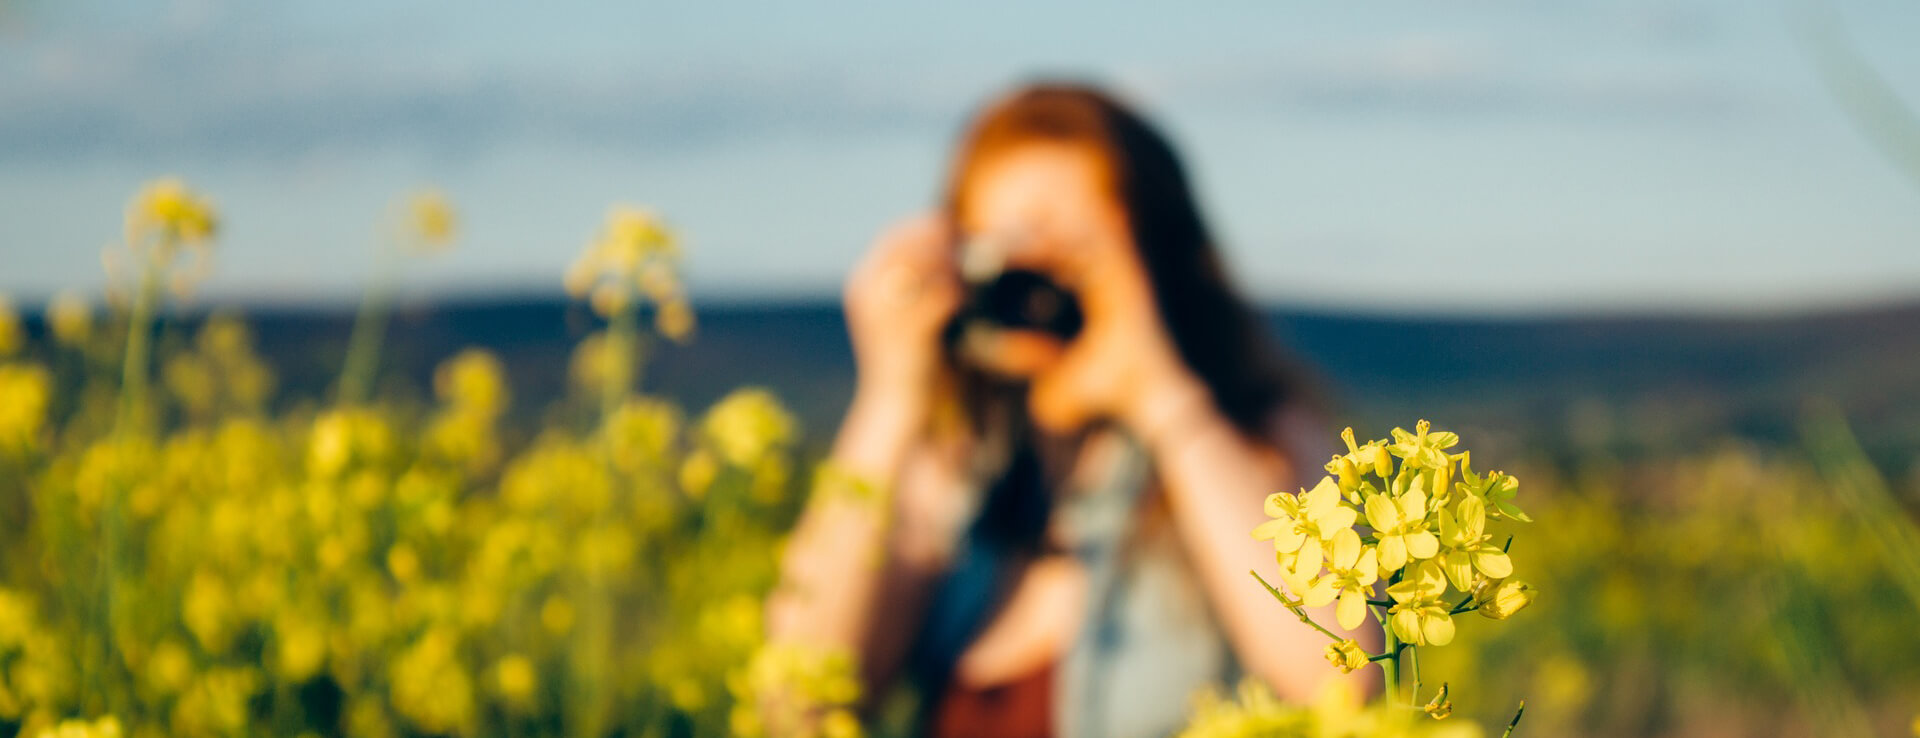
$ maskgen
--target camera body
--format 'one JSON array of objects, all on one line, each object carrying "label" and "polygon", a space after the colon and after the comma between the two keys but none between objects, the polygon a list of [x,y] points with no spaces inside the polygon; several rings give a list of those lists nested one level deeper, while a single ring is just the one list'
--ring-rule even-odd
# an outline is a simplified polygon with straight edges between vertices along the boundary
[{"label": "camera body", "polygon": [[967,287],[966,298],[946,332],[947,344],[964,358],[968,336],[982,331],[1027,330],[1049,334],[1063,341],[1071,341],[1082,329],[1084,321],[1078,297],[1046,275],[1032,270],[1005,268],[1006,240],[990,238],[972,238],[960,246],[961,275]]}]

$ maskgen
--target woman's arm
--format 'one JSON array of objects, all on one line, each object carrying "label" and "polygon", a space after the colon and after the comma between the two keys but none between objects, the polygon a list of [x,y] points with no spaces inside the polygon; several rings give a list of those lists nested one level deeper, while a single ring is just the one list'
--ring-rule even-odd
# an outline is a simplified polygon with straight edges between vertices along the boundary
[{"label": "woman's arm", "polygon": [[966,497],[959,472],[922,439],[915,410],[887,397],[868,395],[854,399],[828,461],[848,480],[874,486],[874,490],[817,489],[784,552],[781,583],[769,600],[768,640],[850,649],[856,656],[866,685],[887,683],[901,666],[935,580],[946,568],[955,525],[965,514]]},{"label": "woman's arm", "polygon": [[883,683],[901,664],[934,578],[945,569],[946,543],[967,502],[958,465],[929,441],[928,426],[944,370],[939,333],[959,305],[961,291],[945,229],[937,219],[920,217],[885,233],[846,283],[845,308],[858,371],[855,395],[827,462],[837,471],[813,496],[782,557],[782,581],[767,604],[769,641],[852,650],[869,685]]},{"label": "woman's arm", "polygon": [[[1329,682],[1347,680],[1361,696],[1378,692],[1379,673],[1366,670],[1343,676],[1324,660],[1329,638],[1298,621],[1246,572],[1254,569],[1273,581],[1274,551],[1270,542],[1252,539],[1251,529],[1267,520],[1262,504],[1268,493],[1297,489],[1312,469],[1301,469],[1278,449],[1307,439],[1250,440],[1219,412],[1205,386],[1185,371],[1171,374],[1144,387],[1139,402],[1127,424],[1141,435],[1157,465],[1173,514],[1174,524],[1235,649],[1249,672],[1264,679],[1283,699],[1309,701]],[[1371,625],[1364,625],[1352,636],[1371,652],[1380,650],[1382,637]],[[1331,606],[1309,611],[1317,622],[1339,633]],[[1288,427],[1302,425],[1282,420],[1275,426]]]}]

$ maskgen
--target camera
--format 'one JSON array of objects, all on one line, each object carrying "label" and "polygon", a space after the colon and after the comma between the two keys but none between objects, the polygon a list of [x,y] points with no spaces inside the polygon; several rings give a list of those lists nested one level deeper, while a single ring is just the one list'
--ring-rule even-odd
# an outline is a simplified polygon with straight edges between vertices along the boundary
[{"label": "camera", "polygon": [[1066,342],[1077,336],[1084,324],[1078,297],[1039,271],[1005,268],[1006,242],[1005,238],[981,237],[964,241],[959,250],[961,274],[967,288],[966,298],[946,332],[948,347],[964,350],[968,336],[979,331],[1004,330],[1029,330],[1050,334]]}]

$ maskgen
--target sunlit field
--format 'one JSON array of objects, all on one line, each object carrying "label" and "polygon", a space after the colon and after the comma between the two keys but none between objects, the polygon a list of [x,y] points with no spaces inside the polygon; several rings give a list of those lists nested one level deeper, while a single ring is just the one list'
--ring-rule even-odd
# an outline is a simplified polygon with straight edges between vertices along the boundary
[{"label": "sunlit field", "polygon": [[[847,494],[852,486],[816,464],[833,419],[789,409],[823,402],[744,385],[698,405],[656,391],[648,370],[664,352],[701,339],[697,303],[679,278],[685,254],[667,221],[643,209],[615,206],[571,270],[551,277],[593,319],[565,361],[565,387],[516,385],[512,357],[475,347],[435,356],[429,384],[390,369],[394,284],[406,270],[460,257],[456,206],[432,191],[402,197],[384,217],[381,266],[324,387],[289,390],[242,313],[192,299],[194,281],[220,261],[218,208],[184,184],[166,179],[139,190],[123,218],[101,213],[101,234],[123,233],[109,253],[106,294],[0,307],[0,736],[754,735],[805,710],[819,735],[908,733],[914,695],[886,695],[864,726],[850,708],[864,692],[845,655],[762,643],[762,600],[775,583],[783,538],[811,494]],[[1477,591],[1506,578],[1483,569],[1453,581],[1476,605],[1453,615],[1458,637],[1422,648],[1413,669],[1419,705],[1450,685],[1411,726],[1325,712],[1318,735],[1499,735],[1526,700],[1515,735],[1920,735],[1920,546],[1913,475],[1868,456],[1842,413],[1813,406],[1786,440],[1690,439],[1685,448],[1637,448],[1630,454],[1546,447],[1529,427],[1506,428],[1500,444],[1462,432],[1477,469],[1511,470],[1530,524],[1492,510],[1483,554],[1510,534],[1511,577],[1531,583],[1526,597],[1494,608]],[[1225,684],[1218,695],[1196,695],[1196,735],[1254,734],[1259,725],[1295,726],[1302,712]],[[1447,457],[1427,478],[1444,491],[1466,468]],[[1377,511],[1354,501],[1348,523],[1362,526]],[[1276,603],[1274,628],[1306,627]],[[1360,428],[1360,438],[1387,437],[1389,428]],[[1367,532],[1365,556],[1387,547]]]}]

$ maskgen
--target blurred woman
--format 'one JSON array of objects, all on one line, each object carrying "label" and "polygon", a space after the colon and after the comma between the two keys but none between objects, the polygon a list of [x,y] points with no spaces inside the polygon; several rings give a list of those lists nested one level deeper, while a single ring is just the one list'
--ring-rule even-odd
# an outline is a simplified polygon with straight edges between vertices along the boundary
[{"label": "blurred woman", "polygon": [[[850,648],[868,685],[881,689],[907,677],[921,690],[925,732],[935,735],[1162,735],[1180,727],[1195,688],[1248,673],[1261,678],[1285,699],[1308,700],[1338,674],[1323,659],[1324,637],[1293,619],[1246,572],[1273,568],[1273,547],[1251,537],[1267,493],[1298,488],[1328,458],[1327,433],[1269,343],[1258,315],[1231,289],[1175,153],[1146,122],[1100,91],[1073,85],[1040,85],[993,102],[972,122],[953,161],[942,211],[909,219],[882,234],[846,283],[845,308],[858,369],[855,395],[827,463],[881,491],[879,495],[817,494],[786,551],[783,581],[769,605],[770,639]],[[1071,303],[1064,329],[966,319],[980,304],[978,272],[1034,275],[1061,288]]]}]

